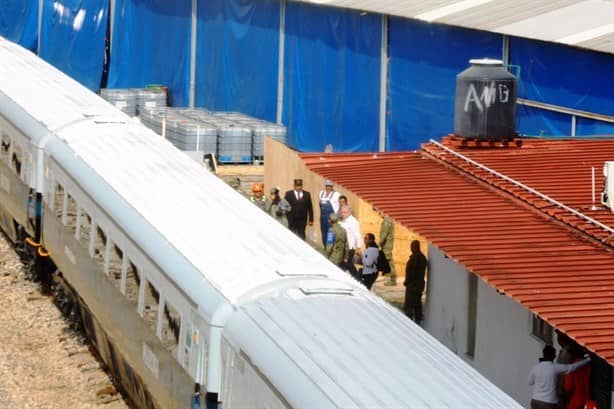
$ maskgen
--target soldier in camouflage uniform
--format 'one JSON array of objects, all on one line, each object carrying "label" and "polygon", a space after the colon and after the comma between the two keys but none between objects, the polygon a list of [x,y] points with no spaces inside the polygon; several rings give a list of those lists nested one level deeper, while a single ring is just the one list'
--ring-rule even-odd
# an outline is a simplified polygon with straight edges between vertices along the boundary
[{"label": "soldier in camouflage uniform", "polygon": [[330,261],[337,265],[347,262],[349,253],[349,247],[345,230],[338,222],[338,216],[334,213],[329,214],[329,222],[330,226],[327,233],[326,244],[326,255]]},{"label": "soldier in camouflage uniform", "polygon": [[387,286],[392,286],[396,285],[397,276],[396,274],[393,257],[394,235],[394,223],[391,218],[387,216],[378,210],[378,214],[383,218],[381,225],[379,239],[380,249],[384,254],[390,266],[390,279],[383,284]]}]

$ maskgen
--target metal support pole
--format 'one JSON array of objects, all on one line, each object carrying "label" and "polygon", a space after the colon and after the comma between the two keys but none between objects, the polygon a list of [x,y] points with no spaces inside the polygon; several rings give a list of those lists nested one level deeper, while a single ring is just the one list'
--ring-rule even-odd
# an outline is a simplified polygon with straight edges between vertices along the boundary
[{"label": "metal support pole", "polygon": [[575,115],[572,115],[571,120],[571,135],[572,137],[576,136],[576,134],[577,120]]},{"label": "metal support pole", "polygon": [[504,65],[509,65],[510,63],[510,58],[509,51],[510,53],[509,44],[509,36],[503,34],[502,39],[502,60]]},{"label": "metal support pole", "polygon": [[37,55],[39,55],[40,57],[41,43],[42,26],[43,10],[43,0],[39,0],[38,5],[38,13],[37,34]]},{"label": "metal support pole", "polygon": [[112,55],[113,40],[114,32],[115,12],[116,4],[115,0],[110,0],[109,21],[109,54]]},{"label": "metal support pole", "polygon": [[379,151],[382,152],[386,151],[386,128],[387,120],[386,116],[387,106],[387,95],[388,73],[388,27],[389,21],[387,15],[382,15],[381,20],[382,31],[381,32],[380,75],[380,99],[379,122]]},{"label": "metal support pole", "polygon": [[189,97],[189,107],[194,109],[195,103],[195,87],[196,65],[196,53],[197,47],[196,43],[197,39],[197,0],[192,0],[191,30],[190,64]]},{"label": "metal support pole", "polygon": [[285,22],[286,0],[280,0],[280,13],[279,36],[278,65],[278,79],[276,121],[278,124],[282,124],[283,112],[284,84],[284,67],[285,45]]}]

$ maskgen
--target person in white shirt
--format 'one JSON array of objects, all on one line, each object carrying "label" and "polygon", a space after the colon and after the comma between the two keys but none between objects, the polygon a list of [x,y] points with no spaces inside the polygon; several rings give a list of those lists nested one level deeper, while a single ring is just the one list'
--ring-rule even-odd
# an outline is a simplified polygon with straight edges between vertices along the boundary
[{"label": "person in white shirt", "polygon": [[342,206],[341,209],[342,220],[340,224],[346,231],[349,250],[348,260],[344,260],[342,268],[346,269],[355,278],[359,280],[361,279],[353,262],[355,251],[361,247],[362,236],[358,220],[352,215],[352,212],[349,206]]},{"label": "person in white shirt", "polygon": [[557,387],[559,375],[572,372],[591,362],[589,358],[570,364],[562,364],[553,362],[556,356],[556,351],[554,347],[550,345],[546,345],[543,350],[543,356],[538,364],[533,367],[529,376],[529,383],[532,387],[531,409],[558,409],[558,404]]},{"label": "person in white shirt", "polygon": [[336,214],[339,210],[339,198],[340,194],[334,190],[334,183],[330,180],[325,180],[325,189],[320,192],[318,198],[319,198],[320,218],[320,223],[323,246],[326,247],[326,239],[329,226],[329,215],[332,213]]}]

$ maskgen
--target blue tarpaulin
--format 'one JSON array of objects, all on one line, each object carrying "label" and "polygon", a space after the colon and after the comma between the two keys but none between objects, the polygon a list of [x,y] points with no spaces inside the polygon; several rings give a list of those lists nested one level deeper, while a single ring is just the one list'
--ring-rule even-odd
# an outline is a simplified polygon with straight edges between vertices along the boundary
[{"label": "blue tarpaulin", "polygon": [[108,3],[97,0],[44,0],[43,5],[43,14],[39,55],[44,59],[92,90],[98,90],[103,70],[104,60],[105,39],[108,19]]},{"label": "blue tarpaulin", "polygon": [[[518,97],[579,110],[610,115],[614,115],[614,100],[611,93],[614,88],[614,60],[611,55],[577,49],[572,47],[518,38],[510,38],[510,63],[520,66],[520,80]],[[539,135],[571,135],[571,119],[570,115],[548,113],[543,110],[527,110],[519,120],[519,128],[525,133]],[[613,129],[611,124],[584,119],[578,122],[576,133],[579,135],[611,133]],[[552,121],[553,116],[558,119]]]},{"label": "blue tarpaulin", "polygon": [[239,111],[266,120],[275,121],[276,117],[278,70],[280,9],[280,3],[276,0],[210,0],[198,4],[198,44],[196,66],[196,104],[213,110],[230,111]]},{"label": "blue tarpaulin", "polygon": [[189,72],[191,29],[191,0],[116,0],[108,84],[108,88],[119,88],[142,87],[151,84],[160,84],[168,87],[170,92],[170,104],[176,106],[187,106],[189,102]]},{"label": "blue tarpaulin", "polygon": [[381,32],[381,17],[373,14],[362,15],[358,12],[340,9],[319,7],[296,2],[288,2],[286,12],[284,107],[283,121],[288,127],[288,144],[302,151],[322,151],[327,144],[332,144],[334,151],[378,151]]},{"label": "blue tarpaulin", "polygon": [[37,47],[38,13],[38,1],[10,0],[2,0],[0,3],[0,35],[35,52]]},{"label": "blue tarpaulin", "polygon": [[521,135],[548,137],[562,137],[571,135],[571,117],[565,114],[521,105],[517,105],[516,114],[516,126],[517,132]]},{"label": "blue tarpaulin", "polygon": [[389,43],[390,61],[389,65],[388,130],[387,150],[417,149],[421,143],[433,138],[437,139],[454,131],[454,104],[456,75],[468,68],[470,59],[486,57],[500,59],[502,54],[502,36],[491,33],[425,23],[398,18],[390,18]]}]

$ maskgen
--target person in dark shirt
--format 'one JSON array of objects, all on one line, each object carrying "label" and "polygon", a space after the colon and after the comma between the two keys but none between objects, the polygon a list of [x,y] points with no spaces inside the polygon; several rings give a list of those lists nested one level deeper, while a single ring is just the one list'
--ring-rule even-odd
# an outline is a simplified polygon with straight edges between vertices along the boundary
[{"label": "person in dark shirt", "polygon": [[313,208],[310,193],[303,190],[303,179],[294,179],[294,190],[291,190],[285,193],[285,200],[290,204],[291,208],[290,212],[287,215],[289,229],[305,241],[305,231],[307,224],[312,227],[313,221]]},{"label": "person in dark shirt", "polygon": [[404,309],[407,316],[418,324],[423,320],[422,311],[422,303],[421,299],[425,286],[425,271],[427,266],[427,262],[426,258],[420,249],[420,241],[414,240],[410,243],[411,255],[406,266],[406,274],[404,284],[406,288]]}]

